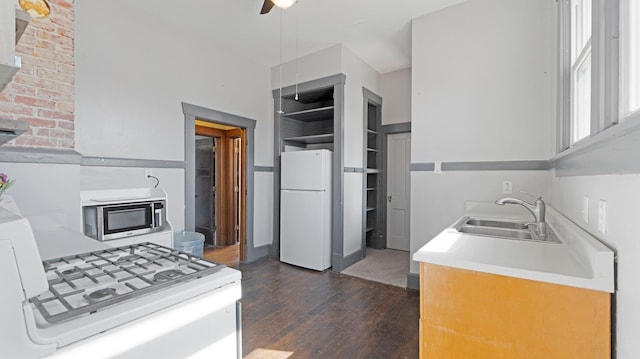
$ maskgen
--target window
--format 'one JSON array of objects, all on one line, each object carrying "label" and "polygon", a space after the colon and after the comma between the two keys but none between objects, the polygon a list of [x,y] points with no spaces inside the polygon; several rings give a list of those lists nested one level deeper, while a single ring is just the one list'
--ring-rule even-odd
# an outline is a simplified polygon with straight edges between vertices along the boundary
[{"label": "window", "polygon": [[571,113],[570,111],[571,120],[570,124],[571,130],[571,144],[590,135],[591,129],[591,41],[592,23],[591,0],[571,0],[571,34],[570,38],[571,44]]},{"label": "window", "polygon": [[623,120],[640,113],[640,2],[636,0],[625,0],[621,5],[621,68],[622,96],[621,105],[622,109],[621,113]]},{"label": "window", "polygon": [[[579,143],[581,147],[591,142],[586,139],[594,136],[617,123],[622,112],[618,102],[626,101],[620,90],[638,94],[638,87],[634,88],[630,85],[638,81],[630,81],[627,87],[620,86],[625,82],[619,76],[620,70],[625,66],[621,61],[619,48],[620,22],[622,6],[638,7],[639,0],[558,0],[559,58],[558,106],[557,151],[561,152]],[[628,38],[630,53],[634,47],[638,55],[639,37]],[[627,21],[630,28],[638,26],[638,16]],[[638,107],[640,101],[628,100],[625,104]],[[628,63],[639,62],[636,54],[634,59],[629,58]]]}]

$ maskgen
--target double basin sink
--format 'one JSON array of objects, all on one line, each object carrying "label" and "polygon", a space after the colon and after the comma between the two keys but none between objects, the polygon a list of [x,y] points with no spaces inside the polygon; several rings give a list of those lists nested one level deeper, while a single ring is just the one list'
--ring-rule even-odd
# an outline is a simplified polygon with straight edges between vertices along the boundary
[{"label": "double basin sink", "polygon": [[493,219],[465,216],[451,227],[458,232],[473,235],[493,237],[516,240],[535,241],[549,243],[560,243],[554,232],[549,227],[547,230],[547,237],[541,237],[535,232],[536,225],[529,222],[515,220],[499,219]]}]

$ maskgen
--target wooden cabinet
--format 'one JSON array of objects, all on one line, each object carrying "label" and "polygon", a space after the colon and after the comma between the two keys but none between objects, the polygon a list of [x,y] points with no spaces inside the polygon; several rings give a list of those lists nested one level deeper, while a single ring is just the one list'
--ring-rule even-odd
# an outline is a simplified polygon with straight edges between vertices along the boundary
[{"label": "wooden cabinet", "polygon": [[420,284],[420,358],[446,358],[503,359],[522,358],[535,359],[562,358],[599,359],[610,358],[611,350],[610,293],[447,267],[425,263],[421,263]]}]

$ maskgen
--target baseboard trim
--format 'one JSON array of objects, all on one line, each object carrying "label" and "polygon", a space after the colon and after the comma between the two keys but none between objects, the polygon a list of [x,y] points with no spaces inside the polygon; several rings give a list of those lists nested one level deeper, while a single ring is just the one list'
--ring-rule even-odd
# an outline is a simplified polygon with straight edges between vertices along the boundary
[{"label": "baseboard trim", "polygon": [[343,265],[340,271],[341,272],[346,269],[350,266],[356,263],[362,259],[362,252],[361,250],[357,250],[357,251],[344,257],[342,263]]},{"label": "baseboard trim", "polygon": [[246,254],[247,254],[245,261],[246,262],[248,263],[253,262],[261,258],[269,256],[271,253],[271,249],[272,245],[271,244],[267,244],[259,247],[255,247],[251,250],[247,250]]},{"label": "baseboard trim", "polygon": [[420,279],[419,274],[412,273],[408,273],[407,276],[407,289],[416,290],[420,291]]}]

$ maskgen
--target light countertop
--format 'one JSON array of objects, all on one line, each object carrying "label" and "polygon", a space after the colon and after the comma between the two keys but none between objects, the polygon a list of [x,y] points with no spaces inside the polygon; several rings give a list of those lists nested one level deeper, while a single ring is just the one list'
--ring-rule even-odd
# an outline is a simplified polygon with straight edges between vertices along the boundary
[{"label": "light countertop", "polygon": [[[450,227],[444,230],[414,254],[413,259],[422,262],[494,274],[614,293],[614,252],[552,208],[547,206],[547,222],[551,230],[555,231],[562,243],[540,242],[508,239],[461,233]],[[486,218],[506,218],[530,220],[529,216],[523,216],[516,214],[498,217],[490,205],[477,204],[469,207],[467,215]]]}]

